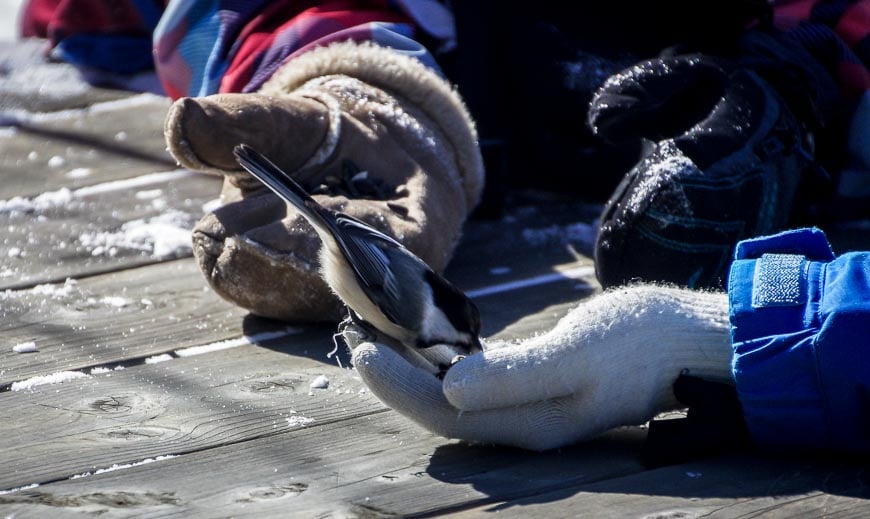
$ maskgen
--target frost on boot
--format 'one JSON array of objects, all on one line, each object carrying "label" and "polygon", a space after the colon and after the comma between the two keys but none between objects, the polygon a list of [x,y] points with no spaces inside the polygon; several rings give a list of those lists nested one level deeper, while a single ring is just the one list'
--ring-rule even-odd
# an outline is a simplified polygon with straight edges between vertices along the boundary
[{"label": "frost on boot", "polygon": [[[241,170],[232,158],[233,146],[243,142],[262,151],[295,177],[321,204],[357,217],[396,238],[437,270],[444,270],[458,241],[464,221],[479,200],[483,185],[483,170],[473,124],[461,99],[445,80],[414,59],[375,45],[346,42],[312,50],[286,63],[258,93],[214,97],[215,106],[200,106],[170,111],[165,128],[170,150],[187,167],[219,172],[225,176],[223,196],[225,205],[204,216],[193,231],[194,254],[208,282],[222,297],[261,316],[294,321],[335,321],[341,316],[341,305],[319,276],[318,253],[321,241],[301,216]],[[234,130],[215,129],[220,123]]]},{"label": "frost on boot", "polygon": [[734,246],[741,239],[775,232],[787,225],[801,177],[811,163],[800,125],[782,99],[763,79],[748,70],[732,69],[704,56],[693,55],[647,61],[609,79],[593,100],[590,109],[590,124],[600,136],[616,140],[636,138],[648,140],[644,157],[629,171],[604,208],[595,247],[596,273],[601,284],[606,287],[640,280],[672,283],[693,288],[722,287]]}]

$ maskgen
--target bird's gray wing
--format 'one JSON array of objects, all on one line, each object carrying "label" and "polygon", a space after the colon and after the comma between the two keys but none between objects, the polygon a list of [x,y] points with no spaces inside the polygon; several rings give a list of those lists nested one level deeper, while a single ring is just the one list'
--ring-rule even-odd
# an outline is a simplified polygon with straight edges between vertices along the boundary
[{"label": "bird's gray wing", "polygon": [[340,232],[336,233],[339,237],[337,241],[345,254],[351,259],[351,263],[361,282],[370,289],[367,293],[388,319],[397,323],[403,322],[397,318],[402,312],[403,303],[400,288],[390,257],[384,249],[408,251],[399,242],[365,223],[343,214],[339,214],[336,219],[336,224]]}]

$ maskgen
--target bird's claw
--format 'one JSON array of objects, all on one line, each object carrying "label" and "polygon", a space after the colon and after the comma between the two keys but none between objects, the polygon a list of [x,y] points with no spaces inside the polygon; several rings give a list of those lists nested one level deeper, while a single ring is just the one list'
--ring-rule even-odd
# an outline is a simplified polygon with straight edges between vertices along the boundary
[{"label": "bird's claw", "polygon": [[353,314],[349,313],[338,325],[336,331],[333,335],[333,341],[336,347],[341,340],[351,349],[364,342],[371,342],[377,339],[377,335],[370,329],[352,317]]}]

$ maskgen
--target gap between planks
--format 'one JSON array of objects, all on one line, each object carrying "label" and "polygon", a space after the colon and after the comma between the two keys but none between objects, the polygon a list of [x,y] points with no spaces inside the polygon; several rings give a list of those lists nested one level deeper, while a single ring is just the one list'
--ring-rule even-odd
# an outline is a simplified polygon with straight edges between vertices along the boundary
[{"label": "gap between planks", "polygon": [[[300,333],[301,329],[289,326],[280,331],[267,331],[231,338],[225,338],[209,343],[181,348],[160,350],[121,359],[115,359],[76,367],[77,372],[98,369],[112,369],[117,366],[128,367],[144,364],[157,355],[167,355],[172,358],[209,353],[212,352],[284,337]],[[586,265],[579,266],[563,266],[555,267],[557,272],[494,284],[469,290],[468,294],[474,299],[479,300],[508,292],[517,291],[564,281],[582,281],[594,275],[594,269]],[[44,375],[34,377],[10,380],[0,385],[0,393],[27,386],[27,381]]]}]

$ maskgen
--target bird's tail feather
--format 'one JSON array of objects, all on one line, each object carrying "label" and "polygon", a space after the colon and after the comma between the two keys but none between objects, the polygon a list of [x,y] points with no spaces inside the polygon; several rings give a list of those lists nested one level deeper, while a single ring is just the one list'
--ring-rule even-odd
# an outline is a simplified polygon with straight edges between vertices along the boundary
[{"label": "bird's tail feather", "polygon": [[284,200],[291,204],[316,227],[319,225],[328,228],[330,227],[329,223],[317,210],[319,204],[309,196],[307,192],[287,173],[272,162],[262,154],[246,144],[240,144],[234,148],[234,153],[240,165],[263,183]]}]

